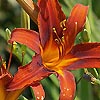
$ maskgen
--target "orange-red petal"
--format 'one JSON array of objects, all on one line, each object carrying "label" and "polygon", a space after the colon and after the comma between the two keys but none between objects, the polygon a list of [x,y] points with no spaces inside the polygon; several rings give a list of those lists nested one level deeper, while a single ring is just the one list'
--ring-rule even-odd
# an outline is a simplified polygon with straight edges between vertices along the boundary
[{"label": "orange-red petal", "polygon": [[41,60],[40,56],[36,55],[38,56],[34,56],[32,60],[33,61],[28,64],[24,66],[19,68],[17,73],[15,74],[14,78],[10,84],[9,83],[8,89],[9,91],[23,88],[32,84],[32,83],[35,84],[35,82],[38,82],[42,79],[46,77],[51,74],[51,72],[44,68],[45,67],[41,64]]},{"label": "orange-red petal", "polygon": [[78,60],[67,67],[67,69],[72,70],[74,70],[80,68],[100,68],[100,43],[85,43],[83,44],[79,44],[73,47],[71,52],[70,53],[77,58],[80,58]]},{"label": "orange-red petal", "polygon": [[[4,100],[17,100],[18,98],[21,94],[24,89],[18,89],[20,90],[10,91],[6,91],[9,93],[6,95],[6,99]],[[0,99],[1,99],[1,98],[0,97]],[[3,100],[3,99],[2,98],[2,100]]]},{"label": "orange-red petal", "polygon": [[38,83],[31,85],[31,86],[34,92],[34,94],[36,98],[36,100],[43,100],[45,97],[45,93],[43,88],[41,84],[39,83]]},{"label": "orange-red petal", "polygon": [[33,50],[37,53],[39,54],[40,52],[40,48],[39,47],[40,43],[39,38],[39,34],[37,32],[30,30],[29,30],[22,28],[17,28],[13,30],[11,36],[10,42],[16,41],[17,42],[25,45]]},{"label": "orange-red petal", "polygon": [[75,39],[75,38],[77,34],[78,33],[83,29],[86,19],[86,18],[88,11],[88,6],[84,6],[81,4],[76,4],[72,10],[72,11],[69,18],[68,18],[66,26],[66,31],[64,32],[65,36],[65,40],[67,45],[68,43],[70,47],[68,48],[71,48],[74,43]]},{"label": "orange-red petal", "polygon": [[71,70],[75,70],[81,68],[100,68],[100,57],[99,59],[93,58],[95,59],[90,58],[92,59],[85,59],[79,60],[76,62],[67,67],[66,68],[66,69]]},{"label": "orange-red petal", "polygon": [[2,80],[4,85],[6,86],[12,79],[12,75],[6,70],[5,65],[1,65],[0,70],[0,80]]},{"label": "orange-red petal", "polygon": [[6,97],[8,93],[6,90],[6,85],[12,80],[12,76],[9,74],[5,68],[6,67],[2,65],[0,69],[0,98],[1,100],[5,100]]},{"label": "orange-red petal", "polygon": [[81,58],[79,59],[92,58],[90,59],[96,58],[100,58],[100,43],[86,43],[82,44],[79,44],[73,47],[71,53],[76,57]]},{"label": "orange-red petal", "polygon": [[49,39],[50,34],[52,34],[53,30],[54,27],[57,31],[57,34],[62,34],[60,33],[61,31],[60,22],[66,18],[62,11],[60,6],[58,2],[58,0],[47,0],[41,1],[43,0],[38,0],[38,4],[40,9],[40,12],[38,18],[39,28],[41,41],[43,46],[44,46],[45,42]]},{"label": "orange-red petal", "polygon": [[60,91],[61,89],[60,96],[60,100],[73,100],[74,98],[76,87],[75,81],[74,77],[71,72],[64,70],[66,71],[63,71],[62,75],[59,75],[58,78],[60,82]]},{"label": "orange-red petal", "polygon": [[7,89],[8,83],[9,85],[12,79],[13,78],[11,74],[9,73],[8,72],[5,67],[5,65],[2,65],[0,69],[0,100],[15,100],[19,97],[23,90],[23,89],[12,91],[7,91]]}]

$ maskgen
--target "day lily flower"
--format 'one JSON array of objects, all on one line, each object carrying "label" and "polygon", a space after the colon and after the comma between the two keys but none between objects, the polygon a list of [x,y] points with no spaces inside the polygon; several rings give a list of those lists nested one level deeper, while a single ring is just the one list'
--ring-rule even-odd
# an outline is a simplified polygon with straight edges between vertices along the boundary
[{"label": "day lily flower", "polygon": [[75,70],[81,68],[100,68],[100,43],[83,43],[75,45],[74,44],[75,39],[77,35],[84,27],[88,10],[88,6],[84,6],[81,4],[76,4],[72,10],[72,11],[68,19],[66,19],[66,17],[63,12],[62,13],[61,7],[58,2],[58,0],[38,0],[38,6],[40,10],[38,16],[38,23],[39,33],[35,31],[22,28],[18,28],[13,30],[11,36],[10,42],[16,41],[17,42],[25,45],[31,49],[36,52],[36,54],[33,58],[31,62],[23,67],[19,67],[18,71],[14,77],[14,78],[11,83],[10,85],[9,83],[8,89],[9,91],[22,88],[31,85],[34,91],[35,91],[36,99],[39,100],[43,100],[44,96],[43,90],[39,82],[42,79],[48,76],[53,73],[56,74],[60,83],[60,100],[73,100],[74,98],[76,87],[75,80],[73,74],[69,71],[71,70]]},{"label": "day lily flower", "polygon": [[[13,78],[11,74],[7,71],[5,63],[3,62],[0,68],[0,99],[3,100],[16,100],[20,95],[23,90],[24,89],[17,90],[19,89],[12,91],[7,91],[7,86],[11,81]],[[3,58],[0,58],[0,62],[1,60]]]}]

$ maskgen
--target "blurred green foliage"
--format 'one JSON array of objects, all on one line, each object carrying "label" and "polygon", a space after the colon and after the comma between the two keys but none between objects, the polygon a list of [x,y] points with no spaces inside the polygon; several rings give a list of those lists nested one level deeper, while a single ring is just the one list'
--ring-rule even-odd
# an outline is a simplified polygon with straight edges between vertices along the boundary
[{"label": "blurred green foliage", "polygon": [[[5,28],[9,28],[11,30],[18,27],[22,27],[21,24],[21,8],[17,2],[15,1],[17,0],[0,0],[0,54],[8,63],[10,49],[11,45],[8,44],[9,36],[8,31],[4,31],[7,29]],[[76,39],[76,43],[91,41],[96,42],[100,42],[100,4],[100,0],[59,0],[60,3],[62,7],[62,9],[66,15],[66,17],[68,17],[73,6],[77,3],[81,3],[85,5],[89,5],[88,22],[87,21],[88,27],[86,25],[86,30],[79,34]],[[89,82],[86,80],[82,78],[82,80],[77,84],[77,88],[75,100],[100,100],[100,85],[93,85]],[[11,70],[10,70],[13,75],[16,71],[18,66],[20,66],[22,63],[23,61],[23,65],[28,63],[31,59],[34,54],[35,53],[26,47],[19,44],[16,44],[15,47],[13,54],[13,58]],[[59,96],[60,89],[59,88],[59,83],[55,75],[51,75],[50,77],[43,80],[41,82],[43,85],[44,89],[46,93],[46,97],[45,100],[58,100]],[[29,100],[33,100],[32,98],[33,94],[30,88],[27,89],[27,90],[23,92],[23,95],[26,97],[25,99],[22,95],[19,99],[20,100],[27,100],[26,98]],[[73,71],[73,73],[75,76],[77,81],[81,78],[84,73],[85,72],[81,69],[82,70]],[[35,25],[31,20],[31,29],[38,31],[37,25]],[[96,76],[94,71],[93,69],[89,69],[89,70],[96,78],[100,78],[100,76]],[[100,75],[100,69],[96,69],[99,74]],[[32,0],[36,2],[38,0]],[[82,33],[86,34],[84,35],[84,37]],[[86,37],[89,36],[89,39]],[[93,66],[92,64],[91,66]],[[84,40],[85,39],[87,40]],[[22,59],[23,58],[25,59]]]}]

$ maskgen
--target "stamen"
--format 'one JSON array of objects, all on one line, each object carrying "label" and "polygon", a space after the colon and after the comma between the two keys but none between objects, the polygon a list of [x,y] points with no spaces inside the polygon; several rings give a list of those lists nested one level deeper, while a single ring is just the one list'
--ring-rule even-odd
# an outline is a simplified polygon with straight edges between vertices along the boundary
[{"label": "stamen", "polygon": [[55,39],[56,43],[59,44],[60,44],[60,43],[58,39]]},{"label": "stamen", "polygon": [[61,40],[57,33],[57,32],[55,28],[53,28],[53,32],[56,34],[57,38],[59,41],[60,44],[61,42]]},{"label": "stamen", "polygon": [[62,51],[60,47],[61,46],[58,46],[59,53],[59,57],[60,59],[62,55]]},{"label": "stamen", "polygon": [[62,50],[60,46],[62,46],[59,44],[61,44],[59,40],[57,39],[55,39],[56,43],[60,45],[58,45],[59,54],[59,58],[60,58],[62,54]]},{"label": "stamen", "polygon": [[64,19],[64,20],[60,22],[60,26],[63,27],[64,26],[65,28],[66,24],[66,19]]},{"label": "stamen", "polygon": [[67,19],[63,20],[63,25],[66,26],[66,20]]},{"label": "stamen", "polygon": [[57,33],[56,29],[54,28],[53,27],[53,32],[56,33]]},{"label": "stamen", "polygon": [[61,22],[60,23],[60,27],[64,30],[66,30],[66,19]]},{"label": "stamen", "polygon": [[62,55],[63,57],[64,51],[63,53],[64,49],[64,36],[61,38],[59,37],[55,28],[53,28],[53,30],[57,37],[55,40],[58,45],[59,53],[59,57],[60,59]]},{"label": "stamen", "polygon": [[65,29],[67,28],[63,28],[63,31],[67,30]]},{"label": "stamen", "polygon": [[79,23],[75,22],[75,34],[77,34],[77,28],[78,24]]},{"label": "stamen", "polygon": [[62,41],[63,43],[64,41],[64,37],[63,35],[61,39]]}]

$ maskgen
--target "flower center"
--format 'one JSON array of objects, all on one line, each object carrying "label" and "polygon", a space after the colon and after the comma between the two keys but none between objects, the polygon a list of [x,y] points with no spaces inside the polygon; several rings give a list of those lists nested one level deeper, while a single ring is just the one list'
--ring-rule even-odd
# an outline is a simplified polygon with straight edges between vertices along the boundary
[{"label": "flower center", "polygon": [[[53,30],[52,39],[53,42],[51,43],[54,43],[56,48],[54,49],[56,50],[52,51],[52,46],[54,45],[51,45],[51,48],[47,48],[50,49],[49,52],[50,50],[49,54],[47,54],[45,58],[46,58],[45,62],[44,63],[45,66],[51,69],[55,69],[55,65],[56,66],[60,63],[61,63],[63,58],[65,54],[65,47],[66,43],[65,45],[65,39],[63,31],[67,30],[66,29],[66,20],[62,20],[64,21],[60,22],[60,31],[61,29],[60,33],[58,32],[57,31],[55,27],[51,29]],[[49,56],[49,58],[51,59],[47,60]],[[53,54],[50,53],[51,51],[52,53]],[[47,52],[48,50],[45,51]],[[50,45],[49,43],[48,45]]]},{"label": "flower center", "polygon": [[62,30],[60,34],[58,34],[56,28],[53,28],[53,32],[56,37],[57,38],[54,38],[55,41],[57,45],[59,52],[59,58],[62,58],[64,56],[65,46],[65,39],[63,31],[67,30],[66,29],[66,19],[61,22],[60,23],[61,30]]},{"label": "flower center", "polygon": [[58,34],[57,33],[56,29],[54,27],[53,30],[54,34],[55,32],[56,38],[54,39],[57,45],[59,52],[59,58],[61,58],[62,54],[63,56],[64,44],[64,35],[60,38]]},{"label": "flower center", "polygon": [[[42,56],[43,64],[46,68],[52,70],[56,71],[56,72],[60,70],[66,66],[68,66],[74,62],[78,60],[78,58],[74,57],[73,56],[69,54],[69,52],[71,49],[71,47],[69,47],[69,43],[68,39],[69,40],[68,38],[69,34],[66,35],[65,32],[66,34],[66,20],[62,20],[64,21],[60,22],[60,29],[56,29],[55,27],[52,28],[52,32],[53,31],[51,35],[50,33],[50,38],[46,45],[44,50],[42,49],[41,51],[43,52],[41,56]],[[75,22],[75,34],[77,31],[77,22]],[[70,48],[67,48],[68,47]]]}]

